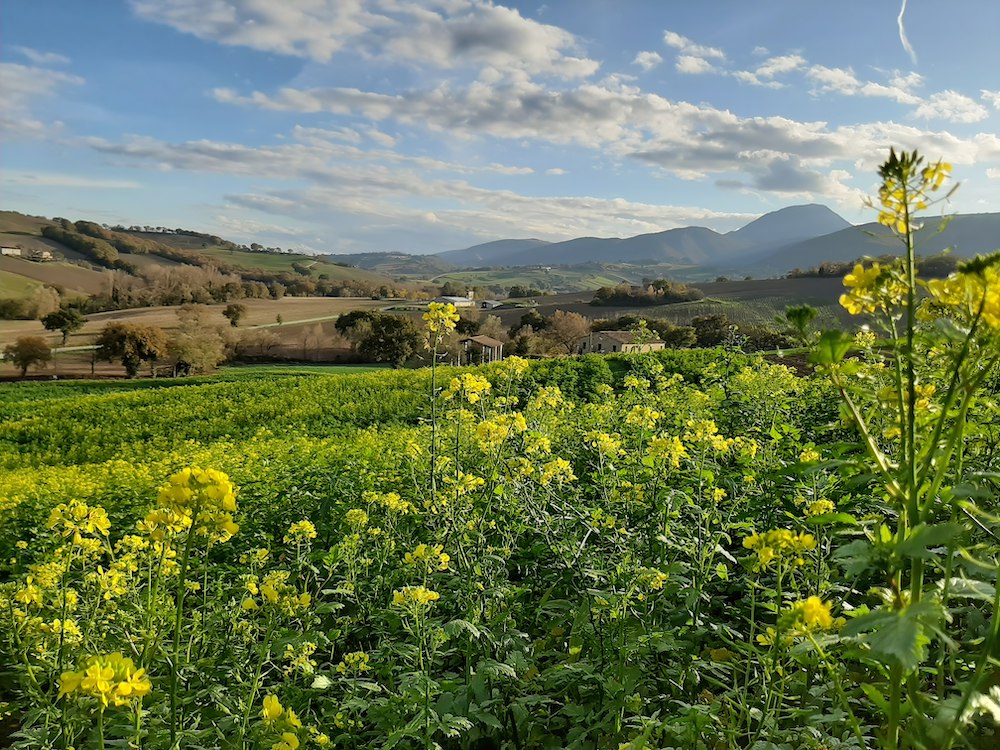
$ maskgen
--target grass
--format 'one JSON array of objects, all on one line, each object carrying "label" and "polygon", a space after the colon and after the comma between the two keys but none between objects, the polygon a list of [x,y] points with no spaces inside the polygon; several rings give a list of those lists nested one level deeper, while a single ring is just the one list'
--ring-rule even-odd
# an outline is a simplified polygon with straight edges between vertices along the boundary
[{"label": "grass", "polygon": [[31,297],[43,284],[33,279],[6,271],[0,271],[0,298],[10,298],[23,299]]},{"label": "grass", "polygon": [[322,273],[334,280],[360,280],[376,283],[391,283],[389,279],[382,275],[356,268],[341,266],[318,260],[309,255],[290,254],[254,253],[215,246],[192,249],[196,252],[230,266],[246,270],[259,270],[273,272],[294,272],[293,263],[307,264],[312,271],[311,278],[318,278]]}]

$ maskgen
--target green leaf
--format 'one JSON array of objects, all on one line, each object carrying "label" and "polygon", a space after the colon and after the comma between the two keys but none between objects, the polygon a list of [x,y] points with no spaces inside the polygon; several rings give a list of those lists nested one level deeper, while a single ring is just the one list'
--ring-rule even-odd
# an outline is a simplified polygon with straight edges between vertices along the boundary
[{"label": "green leaf", "polygon": [[809,356],[810,363],[817,365],[831,365],[841,362],[853,345],[854,341],[852,336],[843,331],[835,330],[823,332],[815,349]]},{"label": "green leaf", "polygon": [[862,683],[861,688],[866,695],[879,710],[883,713],[888,713],[889,709],[889,703],[886,699],[881,689],[867,683]]},{"label": "green leaf", "polygon": [[852,577],[860,574],[876,566],[874,564],[878,557],[878,552],[867,540],[859,539],[840,547],[833,553],[833,557],[843,566],[846,574]]},{"label": "green leaf", "polygon": [[831,524],[840,524],[852,526],[859,525],[857,520],[852,514],[841,512],[834,512],[809,517],[804,520],[807,525],[817,526]]},{"label": "green leaf", "polygon": [[960,598],[980,600],[993,603],[996,595],[996,590],[994,586],[983,581],[965,578],[950,578],[947,583],[948,587],[948,596],[951,598]]},{"label": "green leaf", "polygon": [[473,640],[478,640],[482,636],[482,631],[477,627],[468,621],[461,619],[456,619],[445,624],[443,628],[448,635],[453,637],[464,631],[468,633]]},{"label": "green leaf", "polygon": [[958,523],[944,523],[931,525],[921,524],[914,528],[909,535],[896,546],[896,553],[903,557],[926,559],[937,556],[935,549],[943,546],[962,533],[963,529]]},{"label": "green leaf", "polygon": [[926,633],[928,629],[933,630],[943,616],[943,610],[938,603],[924,601],[897,611],[884,609],[852,619],[841,632],[844,637],[860,636],[861,640],[868,645],[871,655],[887,666],[898,665],[907,673],[916,669],[926,656],[926,647],[930,640]]}]

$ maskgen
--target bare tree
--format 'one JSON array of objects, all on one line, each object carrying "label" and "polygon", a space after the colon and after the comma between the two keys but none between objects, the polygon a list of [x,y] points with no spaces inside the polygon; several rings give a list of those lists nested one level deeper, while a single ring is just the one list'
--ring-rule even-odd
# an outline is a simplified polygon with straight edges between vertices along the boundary
[{"label": "bare tree", "polygon": [[573,354],[577,349],[578,342],[591,332],[591,323],[585,316],[576,313],[557,310],[548,320],[548,324],[540,337],[548,344],[551,351],[563,354]]}]

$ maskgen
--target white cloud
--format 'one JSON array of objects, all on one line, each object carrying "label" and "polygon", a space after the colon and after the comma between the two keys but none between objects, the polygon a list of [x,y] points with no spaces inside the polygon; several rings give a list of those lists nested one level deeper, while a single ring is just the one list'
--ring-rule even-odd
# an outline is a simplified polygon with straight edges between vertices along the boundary
[{"label": "white cloud", "polygon": [[986,176],[991,179],[1000,179],[1000,168],[990,168],[986,170]]},{"label": "white cloud", "polygon": [[664,36],[664,41],[666,45],[677,49],[684,54],[704,58],[711,58],[725,61],[726,55],[721,49],[696,44],[689,39],[675,32],[669,31],[665,31]]},{"label": "white cloud", "polygon": [[564,175],[568,173],[566,169],[555,167],[557,168],[550,168],[545,170],[545,174],[559,176]]},{"label": "white cloud", "polygon": [[481,0],[458,0],[413,2],[398,0],[300,0],[296,2],[267,2],[260,0],[131,0],[132,9],[142,18],[164,24],[206,40],[313,59],[325,63],[341,51],[352,50],[373,57],[450,70],[468,65],[491,66],[500,70],[555,75],[568,78],[589,76],[598,70],[598,62],[578,55],[578,42],[571,32],[521,16],[518,11]]},{"label": "white cloud", "polygon": [[893,73],[888,84],[859,80],[851,68],[835,68],[819,65],[812,65],[806,71],[806,76],[818,86],[813,93],[823,93],[830,92],[848,96],[861,96],[886,98],[904,104],[918,104],[922,100],[910,90],[921,85],[923,79],[917,74],[902,75],[898,71]]},{"label": "white cloud", "polygon": [[778,75],[793,71],[805,65],[807,61],[801,56],[797,54],[790,54],[781,56],[772,57],[764,61],[755,71],[757,76],[763,78],[772,78]]},{"label": "white cloud", "polygon": [[738,70],[731,73],[732,76],[741,82],[757,86],[775,89],[782,88],[785,86],[781,82],[772,80],[763,80],[754,72],[743,70]]},{"label": "white cloud", "polygon": [[981,92],[981,98],[988,103],[995,109],[1000,110],[1000,91],[994,91],[983,89]]},{"label": "white cloud", "polygon": [[[988,133],[965,139],[944,132],[926,131],[889,122],[831,127],[825,122],[801,122],[781,117],[743,117],[710,106],[671,101],[633,86],[584,84],[571,89],[553,90],[527,81],[496,86],[475,83],[463,88],[445,85],[426,91],[411,91],[391,96],[352,89],[280,90],[274,97],[255,92],[248,97],[225,91],[220,98],[235,104],[291,111],[331,112],[400,123],[448,134],[449,138],[475,139],[485,137],[580,145],[615,157],[639,159],[684,179],[700,179],[710,175],[744,175],[759,181],[761,189],[779,191],[780,184],[793,185],[792,172],[799,172],[798,185],[810,182],[818,190],[829,190],[834,198],[844,193],[834,182],[816,178],[830,175],[841,163],[869,173],[884,157],[885,144],[905,144],[960,164],[1000,159],[999,138]],[[845,79],[855,95],[873,95],[846,70],[823,69],[827,86]],[[771,180],[758,177],[774,161]]]},{"label": "white cloud", "polygon": [[95,189],[134,189],[142,187],[140,183],[130,180],[92,178],[87,176],[35,171],[29,172],[4,170],[3,183],[32,187],[49,187]]},{"label": "white cloud", "polygon": [[971,98],[953,90],[947,90],[933,94],[925,100],[916,108],[914,115],[919,118],[926,119],[942,119],[957,123],[973,123],[985,119],[988,115],[987,109]]},{"label": "white cloud", "polygon": [[36,65],[62,65],[70,63],[70,58],[58,53],[38,50],[29,47],[21,46],[15,46],[11,48],[20,54],[30,62]]},{"label": "white cloud", "polygon": [[77,76],[42,68],[11,63],[0,63],[0,89],[3,93],[4,100],[0,115],[0,132],[31,136],[39,136],[51,129],[51,125],[41,122],[32,112],[32,104],[38,99],[54,96],[63,86],[82,85],[85,81]]},{"label": "white cloud", "polygon": [[675,66],[677,71],[686,74],[703,74],[717,72],[716,68],[712,63],[705,59],[700,57],[689,55],[678,55]]},{"label": "white cloud", "polygon": [[654,51],[640,51],[633,60],[633,64],[639,66],[646,72],[647,72],[658,66],[663,60],[662,56]]}]

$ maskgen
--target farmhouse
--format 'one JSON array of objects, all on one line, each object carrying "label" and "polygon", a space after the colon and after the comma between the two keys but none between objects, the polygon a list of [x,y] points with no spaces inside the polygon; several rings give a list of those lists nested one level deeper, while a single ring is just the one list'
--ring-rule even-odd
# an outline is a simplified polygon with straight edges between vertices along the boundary
[{"label": "farmhouse", "polygon": [[505,303],[503,301],[493,300],[479,300],[477,304],[478,308],[484,310],[490,310],[494,309],[503,305]]},{"label": "farmhouse", "polygon": [[22,249],[19,247],[0,247],[0,256],[5,256],[20,257],[22,254]]},{"label": "farmhouse", "polygon": [[485,335],[478,335],[460,339],[459,342],[462,347],[461,364],[485,364],[502,360],[503,356],[503,342]]},{"label": "farmhouse", "polygon": [[642,335],[634,331],[599,331],[592,333],[578,341],[577,350],[579,354],[596,353],[625,352],[647,352],[665,349],[665,343],[659,339],[649,339],[648,334]]},{"label": "farmhouse", "polygon": [[34,249],[26,251],[25,255],[30,260],[38,262],[49,262],[55,260],[55,255],[49,249]]}]

